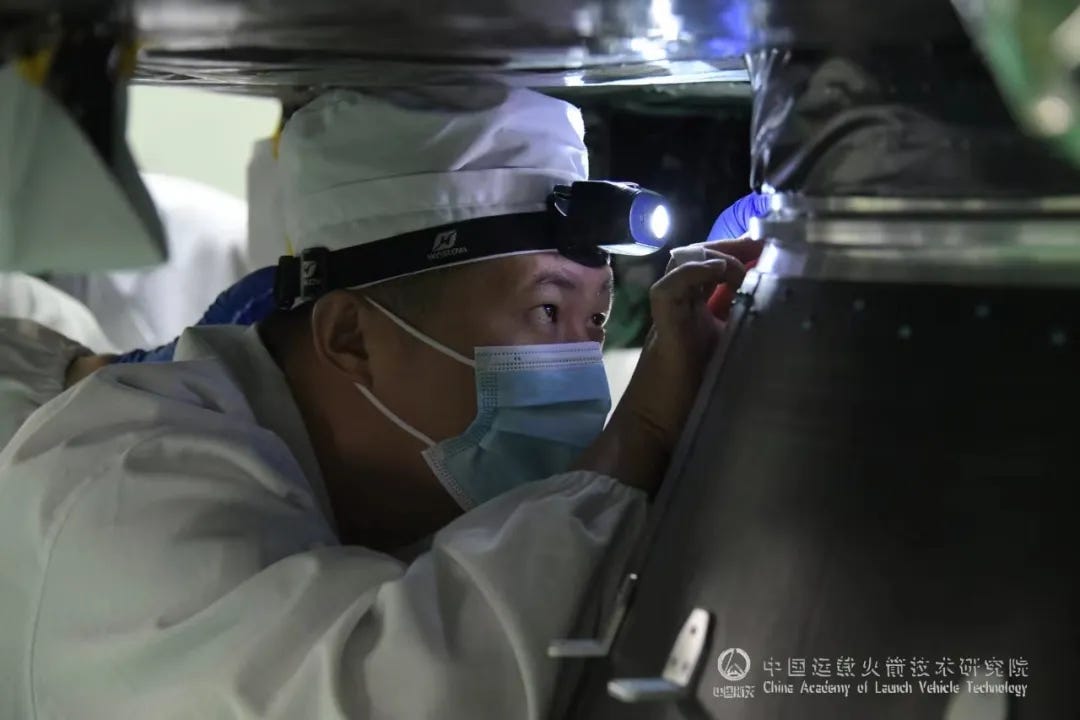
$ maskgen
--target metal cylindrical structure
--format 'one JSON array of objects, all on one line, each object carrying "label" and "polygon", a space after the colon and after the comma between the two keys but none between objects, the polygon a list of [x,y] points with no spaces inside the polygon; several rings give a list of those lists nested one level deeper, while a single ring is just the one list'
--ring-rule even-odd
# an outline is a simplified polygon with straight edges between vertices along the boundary
[{"label": "metal cylindrical structure", "polygon": [[[1080,670],[1080,596],[1072,521],[1080,475],[1075,411],[1080,392],[1080,175],[1047,148],[1019,133],[977,57],[961,43],[870,45],[835,52],[799,45],[797,27],[791,44],[750,55],[755,101],[753,144],[755,182],[774,195],[773,212],[751,231],[770,242],[760,263],[748,279],[654,511],[634,572],[638,586],[611,652],[573,667],[584,679],[568,683],[562,717],[847,720],[1046,720],[1080,717],[1080,699],[1071,691]],[[679,629],[694,609],[706,610],[712,621],[701,657],[680,655]],[[681,663],[697,665],[692,681],[680,689]]]}]

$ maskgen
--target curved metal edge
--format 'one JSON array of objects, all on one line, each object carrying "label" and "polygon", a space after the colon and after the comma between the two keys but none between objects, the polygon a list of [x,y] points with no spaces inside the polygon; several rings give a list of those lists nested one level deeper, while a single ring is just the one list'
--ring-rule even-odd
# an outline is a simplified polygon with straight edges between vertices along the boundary
[{"label": "curved metal edge", "polygon": [[[758,271],[782,276],[831,280],[878,281],[882,282],[1056,286],[1080,286],[1080,214],[1069,210],[1080,198],[1044,198],[1008,206],[1017,215],[1003,215],[1005,205],[998,204],[999,214],[974,214],[982,201],[968,201],[966,214],[927,213],[922,216],[869,214],[864,216],[799,218],[786,216],[784,210],[750,221],[749,236],[771,242],[757,267]],[[956,207],[947,201],[937,207]]]},{"label": "curved metal edge", "polygon": [[738,98],[749,97],[748,75],[745,70],[720,67],[701,61],[626,62],[603,59],[592,61],[588,67],[581,66],[550,69],[497,65],[482,67],[459,64],[410,63],[391,60],[370,60],[362,62],[299,62],[293,66],[283,63],[248,63],[238,67],[226,68],[199,65],[193,61],[175,60],[159,55],[145,55],[140,61],[136,83],[152,85],[188,85],[246,94],[271,95],[283,88],[330,85],[354,87],[394,87],[411,84],[459,84],[463,79],[496,81],[513,86],[572,90],[594,88],[661,87],[682,86],[686,90],[701,88],[700,93],[709,96],[719,95],[712,87],[718,84],[733,89],[727,94]]},{"label": "curved metal edge", "polygon": [[1047,287],[1080,287],[1080,247],[1067,259],[1055,258],[1047,253],[1013,257],[976,250],[966,251],[949,248],[933,248],[917,251],[860,247],[849,249],[784,245],[774,242],[767,246],[757,267],[758,272],[782,277],[837,281],[880,282],[924,285],[928,284]]},{"label": "curved metal edge", "polygon": [[626,565],[627,571],[639,574],[647,561],[649,549],[675,493],[677,482],[692,454],[697,437],[697,431],[707,410],[728,351],[745,325],[745,320],[754,305],[761,274],[755,270],[748,272],[740,289],[727,324],[716,349],[705,369],[697,398],[684,425],[680,439],[675,448],[665,476],[650,509],[650,519]]},{"label": "curved metal edge", "polygon": [[960,215],[976,215],[980,217],[1004,215],[1016,215],[1025,216],[1055,214],[1080,215],[1080,195],[1026,198],[957,198],[856,196],[834,197],[815,197],[792,193],[771,194],[770,204],[772,212],[781,218],[803,217],[824,219],[834,216],[854,216],[883,215],[887,216],[938,215],[953,217]]}]

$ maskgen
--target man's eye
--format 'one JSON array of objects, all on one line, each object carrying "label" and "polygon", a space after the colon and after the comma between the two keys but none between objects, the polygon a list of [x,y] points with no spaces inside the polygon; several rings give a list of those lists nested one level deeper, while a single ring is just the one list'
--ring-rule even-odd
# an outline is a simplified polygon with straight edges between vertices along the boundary
[{"label": "man's eye", "polygon": [[558,319],[559,311],[558,307],[552,304],[545,304],[539,307],[543,317],[543,321],[551,323],[557,323]]},{"label": "man's eye", "polygon": [[606,324],[608,317],[603,313],[599,313],[593,315],[590,320],[595,327],[603,328]]}]

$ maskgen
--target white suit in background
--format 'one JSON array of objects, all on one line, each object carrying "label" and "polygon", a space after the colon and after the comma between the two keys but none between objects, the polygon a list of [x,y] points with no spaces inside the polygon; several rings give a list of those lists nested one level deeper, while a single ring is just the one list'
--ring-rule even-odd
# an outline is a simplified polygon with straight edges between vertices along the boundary
[{"label": "white suit in background", "polygon": [[21,426],[31,414],[63,392],[67,368],[73,360],[90,352],[82,345],[36,322],[9,317],[0,317],[0,452],[5,447]]},{"label": "white suit in background", "polygon": [[[539,720],[549,713],[561,665],[545,656],[550,640],[569,636],[586,602],[613,589],[645,519],[645,493],[593,472],[572,472],[521,485],[463,514],[431,536],[429,548],[392,554],[341,544],[318,460],[290,386],[253,328],[192,327],[180,337],[173,364],[109,365],[59,396],[29,419],[0,456],[0,683],[0,718],[330,718],[478,720]],[[460,149],[465,162],[499,163],[521,151],[555,164],[557,150],[568,147],[567,179],[583,179],[581,115],[564,103],[515,90],[506,112],[547,132],[522,149],[519,135],[460,126],[453,140],[475,131],[479,138]],[[342,239],[393,235],[435,213],[451,217],[457,206],[436,192],[395,192],[389,172],[374,182],[386,198],[333,206],[355,223],[351,234],[338,225]],[[501,189],[513,186],[514,172],[501,167],[447,177],[463,210],[483,213],[483,205],[463,201],[478,183],[492,205],[506,201]],[[416,142],[399,151],[414,164],[410,186],[437,190],[442,180],[422,171],[435,151]],[[550,176],[522,172],[530,188],[550,190]],[[396,162],[395,148],[386,147],[365,171]],[[373,142],[375,129],[356,123],[355,137]],[[300,167],[308,183],[327,180],[314,169]],[[338,217],[312,211],[304,224]],[[387,216],[390,198],[409,208]],[[562,119],[548,124],[536,105]],[[539,193],[525,209],[544,204]]]},{"label": "white suit in background", "polygon": [[63,391],[66,366],[77,356],[90,353],[109,354],[137,348],[149,349],[172,341],[187,326],[196,322],[216,297],[246,272],[246,203],[206,185],[179,178],[148,174],[142,176],[151,192],[165,227],[171,257],[166,264],[149,270],[103,272],[80,275],[55,276],[50,284],[19,272],[0,273],[0,449],[4,446],[25,419],[36,409]]},{"label": "white suit in background", "polygon": [[112,353],[118,350],[107,337],[91,311],[80,301],[46,282],[19,272],[0,272],[0,317],[10,317],[33,321],[82,345],[96,353]]},{"label": "white suit in background", "polygon": [[63,391],[66,370],[71,361],[83,354],[116,352],[90,311],[81,303],[60,290],[34,277],[16,272],[0,273],[0,451],[4,447],[26,418],[39,407]]},{"label": "white suit in background", "polygon": [[205,184],[182,178],[144,172],[143,179],[153,199],[165,229],[169,258],[163,265],[142,270],[56,276],[50,282],[84,302],[98,320],[113,344],[123,350],[152,348],[172,341],[187,327],[194,324],[219,294],[247,273],[247,202]]},{"label": "white suit in background", "polygon": [[292,253],[286,236],[280,170],[277,160],[277,138],[265,138],[254,143],[247,168],[248,218],[248,233],[247,256],[249,265],[253,270],[268,266],[277,265],[280,257]]}]

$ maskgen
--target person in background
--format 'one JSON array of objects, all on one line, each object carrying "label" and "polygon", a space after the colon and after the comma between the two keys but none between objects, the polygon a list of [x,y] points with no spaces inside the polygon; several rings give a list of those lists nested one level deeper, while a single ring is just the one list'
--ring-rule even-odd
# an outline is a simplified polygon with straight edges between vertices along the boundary
[{"label": "person in background", "polygon": [[[277,265],[280,256],[291,253],[291,248],[286,236],[284,221],[282,214],[283,206],[282,190],[278,163],[280,139],[280,129],[277,135],[257,141],[253,146],[247,169],[248,215],[248,235],[247,256],[252,269]],[[284,108],[282,123],[286,113],[291,114],[295,109]]]},{"label": "person in background", "polygon": [[[82,377],[112,362],[168,360],[178,334],[191,324],[252,323],[272,310],[272,272],[262,274],[268,289],[260,297],[251,278],[259,278],[258,272],[237,280],[246,269],[246,203],[200,183],[148,173],[144,176],[165,225],[170,257],[166,264],[150,270],[51,276],[51,284],[21,272],[0,273],[0,450],[33,412]],[[80,295],[90,306],[64,291],[62,286]],[[121,349],[144,348],[120,354]]]},{"label": "person in background", "polygon": [[83,303],[59,289],[33,276],[20,272],[0,272],[0,317],[23,319],[38,323],[70,340],[98,353],[114,353],[117,349],[107,337],[91,311]]},{"label": "person in background", "polygon": [[545,656],[548,641],[571,632],[581,608],[616,585],[723,326],[705,308],[706,292],[721,281],[739,283],[752,243],[716,244],[703,262],[683,264],[653,288],[654,331],[629,390],[605,426],[609,401],[600,352],[612,276],[602,255],[539,248],[538,220],[554,187],[588,178],[582,123],[576,107],[525,90],[510,90],[485,109],[414,108],[342,90],[320,97],[290,118],[281,143],[286,223],[299,254],[295,275],[278,274],[282,298],[298,297],[254,327],[202,326],[184,332],[169,363],[110,363],[34,413],[0,457],[0,646],[0,694],[15,717],[171,717],[545,718],[559,667]]},{"label": "person in background", "polygon": [[205,308],[223,291],[252,269],[247,258],[247,203],[213,187],[189,179],[143,172],[143,178],[164,225],[169,260],[157,267],[131,271],[116,271],[87,274],[56,274],[47,278],[50,283],[83,302],[97,319],[113,347],[122,349],[151,348],[168,343],[187,327],[195,323]]},{"label": "person in background", "polygon": [[[62,392],[68,382],[105,363],[93,357],[93,353],[109,353],[115,350],[88,308],[74,298],[35,277],[19,272],[0,272],[0,450],[32,412]],[[69,369],[76,373],[69,376]]]}]

